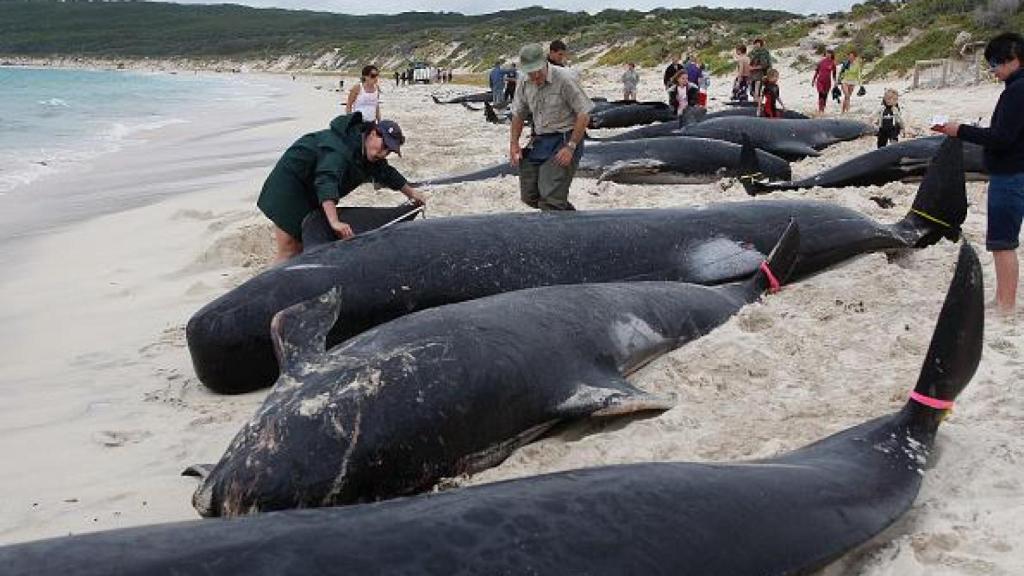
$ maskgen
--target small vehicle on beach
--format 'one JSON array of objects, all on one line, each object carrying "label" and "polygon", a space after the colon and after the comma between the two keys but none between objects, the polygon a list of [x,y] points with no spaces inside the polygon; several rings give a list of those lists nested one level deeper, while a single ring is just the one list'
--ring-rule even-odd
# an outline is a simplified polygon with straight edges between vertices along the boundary
[{"label": "small vehicle on beach", "polygon": [[423,62],[418,62],[413,64],[413,81],[416,83],[421,83],[430,84],[435,75],[435,68]]}]

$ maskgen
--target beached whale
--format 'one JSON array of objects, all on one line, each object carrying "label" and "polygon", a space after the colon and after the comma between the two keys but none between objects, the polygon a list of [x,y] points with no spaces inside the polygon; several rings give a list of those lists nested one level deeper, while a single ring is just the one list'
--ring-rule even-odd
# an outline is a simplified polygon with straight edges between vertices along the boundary
[{"label": "beached whale", "polygon": [[678,282],[638,282],[548,286],[515,291],[421,311],[393,320],[325,350],[326,336],[338,317],[344,297],[335,287],[325,296],[286,309],[275,317],[272,330],[282,374],[262,406],[236,437],[196,491],[192,502],[202,516],[232,516],[272,510],[340,505],[385,499],[429,490],[442,479],[480,471],[494,465],[559,422],[594,415],[605,416],[672,407],[671,400],[649,396],[628,383],[624,377],[655,358],[711,331],[762,294],[777,278],[784,281],[795,264],[799,242],[797,224],[789,223],[763,269],[746,281],[710,287]]},{"label": "beached whale", "polygon": [[441,100],[437,95],[431,95],[432,100],[437,104],[455,104],[471,102],[477,103],[493,101],[493,94],[490,90],[486,92],[481,92],[451,97],[445,100]]},{"label": "beached whale", "polygon": [[595,129],[602,128],[620,128],[666,121],[676,118],[675,111],[667,104],[661,101],[647,102],[630,102],[609,103],[612,105],[597,107],[590,112],[589,128]]},{"label": "beached whale", "polygon": [[[586,144],[575,176],[619,183],[642,184],[688,183],[703,183],[717,181],[724,177],[737,177],[757,173],[771,179],[787,180],[792,175],[788,162],[769,153],[724,141],[676,136],[621,142]],[[477,181],[518,174],[518,169],[507,162],[461,175],[428,179],[416,184],[422,186],[434,186]]]},{"label": "beached whale", "polygon": [[816,119],[796,120],[735,116],[710,119],[680,128],[679,135],[715,139],[741,144],[748,137],[755,147],[790,161],[800,160],[808,156],[818,156],[820,150],[839,142],[853,140],[875,132],[875,128],[862,122],[842,119]]},{"label": "beached whale", "polygon": [[[703,107],[693,107],[684,110],[682,117],[634,129],[612,136],[604,137],[588,133],[588,139],[599,142],[606,142],[623,141],[679,135],[683,134],[680,130],[684,127],[716,119],[741,117],[749,119],[756,116],[756,110],[749,108],[730,108],[710,113]],[[805,120],[810,119],[801,113],[785,110],[782,118],[793,120]]]},{"label": "beached whale", "polygon": [[267,270],[199,309],[187,323],[186,337],[196,375],[206,386],[220,393],[246,392],[272,385],[279,375],[269,332],[272,317],[279,311],[339,286],[342,290],[342,311],[328,341],[331,345],[387,321],[418,310],[514,290],[548,285],[647,280],[683,281],[710,285],[733,281],[752,274],[787,220],[795,218],[802,232],[796,277],[808,275],[860,254],[928,246],[943,237],[957,239],[968,208],[958,146],[945,146],[921,185],[908,214],[896,224],[881,224],[855,211],[827,202],[762,200],[720,204],[697,208],[498,214],[431,219],[397,224],[384,230],[312,248],[282,265]]},{"label": "beached whale", "polygon": [[[747,191],[752,195],[769,193],[773,191],[818,187],[833,188],[860,186],[883,185],[890,182],[913,180],[923,177],[937,151],[945,140],[946,136],[933,136],[902,141],[863,154],[811,177],[795,181],[771,182],[760,180],[743,180]],[[975,144],[963,141],[963,169],[969,179],[987,178],[987,170],[984,165],[982,148]]]},{"label": "beached whale", "polygon": [[955,399],[972,378],[981,356],[983,328],[982,275],[976,255],[965,243],[912,397],[899,412],[863,423],[788,454],[769,459],[730,463],[658,462],[590,468],[494,483],[372,504],[270,513],[233,519],[200,520],[51,539],[0,548],[0,566],[6,576],[66,576],[194,574],[392,574],[687,575],[776,576],[809,573],[824,566],[885,530],[912,505],[931,457],[937,430]]},{"label": "beached whale", "polygon": [[608,137],[590,137],[589,139],[600,142],[613,142],[673,136],[687,136],[717,139],[742,144],[743,134],[747,133],[756,147],[788,160],[797,160],[807,156],[816,155],[818,150],[840,141],[855,139],[862,135],[872,133],[874,129],[860,122],[847,120],[795,118],[774,119],[760,118],[734,112],[751,110],[746,108],[731,108],[724,111],[712,113],[685,115],[683,119],[654,124]]}]

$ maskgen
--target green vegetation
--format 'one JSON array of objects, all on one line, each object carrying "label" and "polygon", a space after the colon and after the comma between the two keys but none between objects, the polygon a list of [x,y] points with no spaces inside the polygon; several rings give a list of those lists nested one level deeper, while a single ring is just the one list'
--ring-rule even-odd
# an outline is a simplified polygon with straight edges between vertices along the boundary
[{"label": "green vegetation", "polygon": [[183,5],[149,2],[103,2],[40,0],[0,0],[0,54],[38,57],[73,56],[100,58],[185,58],[196,61],[258,59],[270,60],[286,56],[296,57],[294,67],[354,68],[371,61],[397,67],[418,59],[440,65],[484,71],[496,61],[512,59],[523,43],[562,37],[576,53],[613,47],[601,60],[602,65],[634,61],[646,67],[667,61],[669,55],[699,50],[727,36],[750,39],[794,18],[792,14],[775,10],[690,8],[686,9],[659,9],[648,13],[610,9],[594,15],[533,8],[471,16],[454,13],[407,13],[396,15],[353,16],[318,12],[252,8],[236,5]]},{"label": "green vegetation", "polygon": [[[1024,19],[1022,7],[992,3],[987,0],[913,0],[903,3],[886,0],[870,0],[852,7],[851,12],[855,19],[870,21],[859,33],[853,34],[849,43],[840,48],[841,53],[856,45],[868,61],[876,61],[866,76],[869,80],[893,73],[903,74],[912,69],[916,60],[945,58],[954,55],[954,40],[960,32],[970,32],[975,40],[983,40],[999,29],[1021,29]],[[911,39],[908,43],[890,54],[883,55],[880,41],[883,37],[893,39]]]},{"label": "green vegetation", "polygon": [[901,74],[913,69],[916,60],[943,58],[953,55],[953,41],[957,34],[955,29],[938,28],[923,33],[901,49],[881,59],[877,63],[866,76],[867,80],[883,77],[893,72]]},{"label": "green vegetation", "polygon": [[[288,67],[319,70],[357,69],[369,61],[383,65],[386,73],[419,60],[476,72],[486,71],[496,62],[513,60],[520,46],[530,41],[565,40],[578,58],[599,52],[598,64],[612,66],[632,62],[643,67],[662,65],[675,56],[696,54],[714,75],[731,73],[734,46],[762,36],[771,50],[798,44],[821,21],[774,10],[690,8],[686,9],[608,10],[593,15],[552,10],[536,7],[475,16],[419,12],[394,15],[354,16],[319,12],[253,8],[237,5],[183,5],[129,0],[121,2],[69,0],[0,0],[0,55],[38,57],[82,57],[114,60],[124,58],[181,58],[200,64],[225,61],[288,59]],[[874,67],[868,71],[868,78],[911,69],[915,60],[946,57],[952,49],[952,40],[961,30],[973,33],[975,39],[984,39],[997,28],[1024,29],[1024,11],[1008,3],[993,3],[988,0],[868,0],[852,7],[850,13],[829,15],[836,24],[840,59],[853,47]],[[911,41],[891,54],[883,54],[882,39]],[[798,67],[807,66],[806,58],[798,60]]]}]

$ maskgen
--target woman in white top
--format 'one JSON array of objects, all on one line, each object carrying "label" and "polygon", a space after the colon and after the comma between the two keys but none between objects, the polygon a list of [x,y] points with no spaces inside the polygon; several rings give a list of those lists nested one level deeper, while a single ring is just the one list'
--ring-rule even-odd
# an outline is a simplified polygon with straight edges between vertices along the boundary
[{"label": "woman in white top", "polygon": [[378,84],[379,70],[375,65],[363,66],[361,73],[361,81],[350,90],[346,105],[346,114],[350,114],[361,111],[363,120],[380,122],[380,107],[379,103],[380,89]]}]

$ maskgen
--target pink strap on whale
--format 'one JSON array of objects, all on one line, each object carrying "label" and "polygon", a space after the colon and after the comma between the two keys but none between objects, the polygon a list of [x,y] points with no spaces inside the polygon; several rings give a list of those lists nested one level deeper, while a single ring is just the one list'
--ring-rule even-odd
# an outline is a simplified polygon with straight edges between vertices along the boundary
[{"label": "pink strap on whale", "polygon": [[954,406],[954,402],[952,401],[936,399],[919,393],[912,390],[908,398],[929,407],[939,410],[949,410]]},{"label": "pink strap on whale", "polygon": [[778,292],[781,288],[781,284],[770,269],[768,265],[767,261],[762,261],[760,266],[760,270],[764,272],[769,282],[769,293],[774,293]]}]

